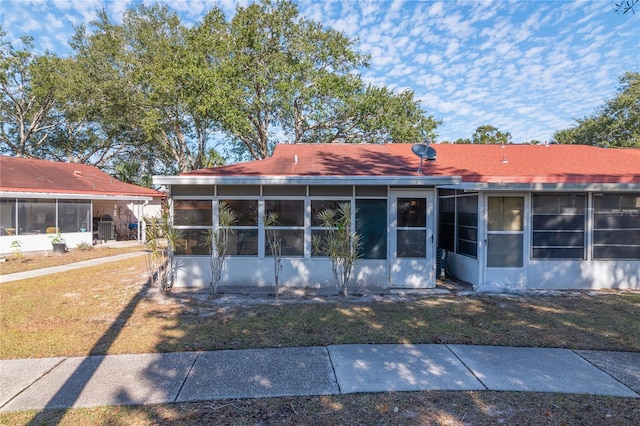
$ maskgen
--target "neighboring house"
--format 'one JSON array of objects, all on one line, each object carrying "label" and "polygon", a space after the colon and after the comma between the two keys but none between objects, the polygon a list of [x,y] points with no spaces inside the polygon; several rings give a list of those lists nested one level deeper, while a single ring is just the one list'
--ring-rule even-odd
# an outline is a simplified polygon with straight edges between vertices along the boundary
[{"label": "neighboring house", "polygon": [[81,243],[91,243],[119,238],[134,238],[142,240],[143,228],[141,221],[144,215],[152,216],[159,213],[163,193],[154,190],[124,183],[92,166],[70,163],[64,163],[42,160],[0,156],[0,253],[12,252],[11,243],[20,240],[22,252],[45,250],[51,250],[50,236],[59,230],[68,247],[72,248]]},{"label": "neighboring house", "polygon": [[341,144],[277,145],[272,158],[169,176],[156,176],[153,183],[165,185],[170,193],[175,226],[185,235],[178,249],[177,285],[200,286],[209,283],[209,261],[202,240],[215,225],[218,202],[225,201],[238,213],[222,283],[229,285],[249,285],[264,286],[273,284],[273,262],[267,250],[264,228],[259,218],[271,211],[279,213],[280,223],[276,230],[282,240],[284,263],[279,282],[287,286],[334,286],[329,260],[312,252],[312,236],[325,232],[316,213],[346,201],[356,204],[352,220],[365,243],[361,259],[357,261],[352,285],[389,288],[433,288],[445,262],[436,258],[445,255],[449,273],[483,290],[527,289],[640,289],[640,149],[607,149],[574,145],[433,145],[437,152],[435,161],[425,161],[419,174],[420,161],[408,144],[365,145]]}]

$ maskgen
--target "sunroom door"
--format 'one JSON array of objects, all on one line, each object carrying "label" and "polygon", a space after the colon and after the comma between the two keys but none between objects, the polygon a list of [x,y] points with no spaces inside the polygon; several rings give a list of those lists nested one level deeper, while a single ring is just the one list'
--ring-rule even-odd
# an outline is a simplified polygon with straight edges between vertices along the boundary
[{"label": "sunroom door", "polygon": [[524,277],[525,217],[525,197],[516,195],[500,196],[487,196],[486,246],[485,263],[485,285],[490,288],[501,289],[520,289],[525,287]]},{"label": "sunroom door", "polygon": [[390,288],[435,288],[435,272],[434,239],[433,229],[435,224],[433,209],[433,191],[395,191],[390,194],[389,257]]}]

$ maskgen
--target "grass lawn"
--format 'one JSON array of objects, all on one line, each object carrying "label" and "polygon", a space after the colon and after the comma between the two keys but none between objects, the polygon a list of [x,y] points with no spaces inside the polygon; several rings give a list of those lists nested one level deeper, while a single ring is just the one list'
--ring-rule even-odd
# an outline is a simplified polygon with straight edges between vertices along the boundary
[{"label": "grass lawn", "polygon": [[107,245],[97,246],[88,250],[71,249],[65,253],[60,255],[54,254],[50,251],[31,253],[25,253],[19,256],[12,254],[3,255],[5,261],[0,263],[0,274],[8,274],[55,266],[97,258],[137,251],[145,250],[145,246],[136,244],[124,247],[111,247]]},{"label": "grass lawn", "polygon": [[[497,296],[493,295],[417,297],[400,302],[341,300],[324,303],[266,303],[242,305],[211,301],[191,292],[177,291],[166,296],[146,287],[147,277],[145,256],[124,261],[52,275],[44,279],[23,280],[0,285],[0,359],[40,357],[324,345],[354,343],[453,343],[631,351],[640,353],[640,292],[603,292],[597,295],[569,294],[558,296]],[[484,392],[419,392],[326,397],[286,398],[132,407],[113,407],[49,412],[51,423],[74,424],[177,424],[202,423],[236,424],[272,423],[295,424],[424,424],[459,424],[528,423],[563,424],[599,423],[638,424],[640,419],[640,401],[579,395]],[[35,413],[25,412],[0,414],[0,424],[27,424]]]}]

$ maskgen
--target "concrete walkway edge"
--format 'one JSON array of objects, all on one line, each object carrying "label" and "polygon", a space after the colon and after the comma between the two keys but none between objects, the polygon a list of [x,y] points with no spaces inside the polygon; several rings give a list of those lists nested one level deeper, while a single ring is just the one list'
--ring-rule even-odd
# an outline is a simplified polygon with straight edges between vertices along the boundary
[{"label": "concrete walkway edge", "polygon": [[20,280],[38,277],[82,268],[100,265],[105,263],[114,262],[137,257],[148,254],[145,250],[138,252],[134,252],[117,255],[101,257],[93,259],[72,263],[45,268],[8,274],[0,275],[0,284]]},{"label": "concrete walkway edge", "polygon": [[376,345],[357,344],[320,347],[305,347],[191,352],[0,360],[0,411],[13,411],[196,401],[226,399],[345,394],[368,392],[447,390],[551,392],[602,395],[640,399],[640,353],[628,352],[586,351],[551,348],[534,348],[431,344],[405,345],[386,344]]}]

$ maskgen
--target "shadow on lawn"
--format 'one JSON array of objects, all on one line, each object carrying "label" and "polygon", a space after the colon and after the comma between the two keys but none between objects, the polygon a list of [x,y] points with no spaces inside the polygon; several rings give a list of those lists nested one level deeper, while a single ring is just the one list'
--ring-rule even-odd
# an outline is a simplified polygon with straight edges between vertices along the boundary
[{"label": "shadow on lawn", "polygon": [[139,291],[124,308],[108,329],[96,342],[88,354],[51,399],[47,403],[43,410],[38,412],[34,418],[30,420],[29,425],[53,424],[60,422],[69,408],[60,409],[60,407],[71,407],[77,400],[91,378],[104,360],[104,355],[113,344],[127,322],[131,317],[140,300],[146,296],[151,286],[151,281],[147,280]]},{"label": "shadow on lawn", "polygon": [[[179,395],[187,377],[198,356],[197,351],[231,349],[318,346],[355,343],[399,343],[414,344],[427,343],[561,347],[579,349],[594,349],[640,351],[640,331],[634,331],[631,325],[640,321],[640,295],[508,296],[453,296],[409,299],[401,302],[382,301],[365,303],[354,297],[348,301],[278,304],[267,298],[264,304],[233,305],[175,292],[165,296],[179,302],[179,312],[175,312],[175,304],[167,304],[172,311],[160,304],[146,315],[165,317],[170,311],[172,319],[166,323],[155,351],[161,354],[141,370],[139,380],[151,382],[174,382],[175,395]],[[46,409],[54,409],[64,404],[70,406],[75,402],[104,358],[98,356],[87,358],[49,402]],[[93,346],[91,355],[105,354],[114,342],[141,299],[156,290],[147,282],[121,312],[110,328]],[[162,423],[171,412],[176,416],[188,415],[189,409],[182,405],[140,407],[148,421]],[[59,422],[68,410],[43,410],[29,424],[38,424]],[[173,355],[166,352],[190,352],[192,363],[180,364],[172,363]],[[124,403],[134,400],[123,388],[117,399]],[[326,397],[323,403],[325,412],[340,411],[327,402],[333,398]],[[617,298],[629,298],[627,303],[619,303]],[[203,375],[200,381],[211,380],[211,376]]]},{"label": "shadow on lawn", "polygon": [[[415,344],[444,343],[582,348],[640,351],[640,335],[629,331],[629,325],[640,319],[639,313],[632,310],[640,301],[640,295],[635,295],[622,314],[627,319],[619,322],[600,314],[620,308],[615,296],[504,296],[489,295],[484,296],[424,298],[403,302],[387,302],[363,303],[356,300],[297,304],[276,304],[268,300],[262,305],[234,306],[181,296],[183,309],[164,331],[165,336],[157,346],[158,352],[219,350],[224,349],[320,346],[355,343],[396,343]],[[194,406],[195,419],[214,419],[220,407],[240,405],[247,406],[235,414],[242,416],[254,410],[251,422],[278,418],[272,407],[255,410],[256,406],[271,405],[263,399],[237,401],[228,399]],[[229,366],[214,364],[212,357],[205,363],[198,358],[187,380],[195,380],[213,394],[217,394],[215,377]],[[316,398],[320,411],[330,416],[345,410],[341,403],[347,395],[335,395]],[[145,377],[169,376],[175,372],[156,363],[145,371]],[[269,387],[268,375],[248,379],[239,386]],[[460,413],[448,406],[435,406],[443,417],[459,418]],[[188,405],[168,408],[177,415],[188,409]],[[466,403],[482,411],[483,403],[471,400]],[[234,358],[234,353],[227,352],[225,356]],[[162,314],[160,309],[151,315]],[[293,365],[288,373],[296,371]]]},{"label": "shadow on lawn", "polygon": [[[194,297],[180,297],[181,312],[165,325],[164,336],[156,347],[158,352],[192,351],[303,346],[321,346],[358,343],[401,344],[428,344],[432,343],[461,344],[631,351],[640,351],[640,331],[634,326],[640,319],[640,294],[611,294],[600,295],[522,296],[486,295],[415,298],[402,301],[361,302],[354,298],[344,301],[276,305],[267,299],[264,304],[244,306],[204,301]],[[160,308],[148,315],[163,315]]]}]

